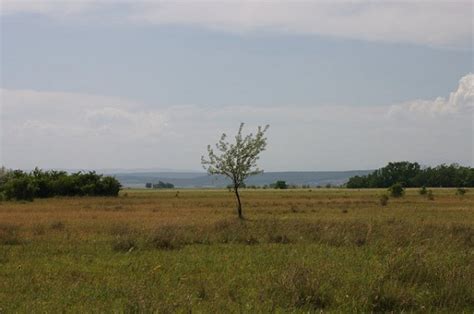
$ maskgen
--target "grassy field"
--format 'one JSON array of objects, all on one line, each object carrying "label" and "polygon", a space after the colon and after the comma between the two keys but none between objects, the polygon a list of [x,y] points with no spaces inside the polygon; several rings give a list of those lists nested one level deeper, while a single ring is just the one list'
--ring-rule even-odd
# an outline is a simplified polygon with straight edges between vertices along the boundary
[{"label": "grassy field", "polygon": [[32,202],[0,202],[0,312],[273,312],[362,312],[409,311],[454,313],[452,312],[474,312],[474,189],[462,197],[455,195],[455,189],[434,189],[434,200],[430,200],[411,189],[404,198],[390,199],[387,206],[380,206],[379,197],[385,190],[314,189],[310,190],[243,190],[244,213],[247,219],[242,222],[235,218],[233,194],[225,190],[174,190],[164,191],[124,190],[118,198],[67,198],[39,199]]}]

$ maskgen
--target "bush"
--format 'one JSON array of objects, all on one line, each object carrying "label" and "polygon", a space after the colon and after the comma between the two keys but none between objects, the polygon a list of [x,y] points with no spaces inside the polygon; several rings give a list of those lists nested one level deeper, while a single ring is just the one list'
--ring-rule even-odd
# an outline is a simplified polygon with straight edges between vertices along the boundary
[{"label": "bush", "polygon": [[391,196],[396,198],[401,197],[403,196],[405,191],[403,187],[400,183],[395,183],[397,184],[393,184],[388,190],[390,192]]},{"label": "bush", "polygon": [[27,173],[20,170],[12,171],[3,174],[0,180],[0,195],[9,200],[32,200],[37,197],[42,198],[58,196],[73,196],[77,195],[82,196],[117,196],[121,187],[119,181],[112,177],[99,175],[92,171],[86,173],[80,172],[69,174],[63,171],[43,171],[36,168],[33,172]]},{"label": "bush", "polygon": [[467,192],[468,191],[464,188],[460,188],[462,187],[458,188],[457,187],[456,194],[457,195],[462,196],[466,194]]},{"label": "bush", "polygon": [[170,183],[159,181],[159,182],[152,185],[153,189],[173,189],[174,187],[174,185]]},{"label": "bush", "polygon": [[277,181],[273,184],[271,186],[272,188],[279,189],[287,189],[288,187],[287,183],[285,182],[287,181],[278,180],[280,181]]},{"label": "bush", "polygon": [[1,188],[6,199],[9,200],[22,200],[33,201],[34,198],[37,191],[37,187],[33,181],[29,177],[23,176],[22,177],[12,178],[7,181]]},{"label": "bush", "polygon": [[425,186],[422,186],[420,190],[419,189],[419,194],[421,195],[425,195],[427,194],[427,190]]},{"label": "bush", "polygon": [[423,168],[417,163],[406,162],[391,162],[386,166],[375,171],[370,174],[363,176],[355,176],[350,178],[346,186],[349,188],[387,188],[396,183],[402,183],[404,187],[418,187],[425,186],[448,187],[474,187],[474,168],[470,167],[464,167],[457,164],[448,165],[444,164],[434,167]]}]

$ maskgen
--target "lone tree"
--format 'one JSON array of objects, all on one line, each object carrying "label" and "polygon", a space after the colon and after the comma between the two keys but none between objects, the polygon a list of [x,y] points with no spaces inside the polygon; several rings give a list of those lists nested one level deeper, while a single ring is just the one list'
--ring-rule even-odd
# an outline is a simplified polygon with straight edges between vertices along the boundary
[{"label": "lone tree", "polygon": [[232,181],[232,187],[237,200],[237,210],[239,218],[243,219],[241,201],[239,193],[239,188],[243,186],[246,177],[264,172],[258,168],[257,163],[260,153],[266,149],[267,140],[264,133],[269,129],[269,124],[263,128],[259,126],[256,134],[242,135],[244,123],[241,123],[234,143],[230,143],[226,140],[228,136],[224,133],[217,144],[215,145],[216,151],[208,144],[208,158],[202,157],[201,162],[205,170],[211,175],[223,175],[229,177]]}]

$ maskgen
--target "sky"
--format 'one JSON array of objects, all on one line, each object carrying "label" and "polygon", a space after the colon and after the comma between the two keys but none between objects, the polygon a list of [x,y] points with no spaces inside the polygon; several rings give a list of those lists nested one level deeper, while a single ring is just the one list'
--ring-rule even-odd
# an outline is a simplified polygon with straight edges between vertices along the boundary
[{"label": "sky", "polygon": [[201,170],[200,159],[209,144],[217,142],[222,133],[235,134],[241,122],[245,123],[244,132],[253,132],[258,125],[269,125],[267,150],[261,155],[260,166],[267,171],[328,171],[378,168],[390,161],[416,161],[425,166],[452,162],[474,167],[474,48],[473,37],[474,5],[472,1],[231,1],[112,1],[102,0],[46,1],[0,0],[0,163],[8,168],[141,169]]}]

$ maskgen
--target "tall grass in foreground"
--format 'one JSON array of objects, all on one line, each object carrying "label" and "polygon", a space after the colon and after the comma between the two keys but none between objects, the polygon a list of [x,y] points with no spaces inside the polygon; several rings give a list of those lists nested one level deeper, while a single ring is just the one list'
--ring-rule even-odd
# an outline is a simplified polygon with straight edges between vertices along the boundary
[{"label": "tall grass in foreground", "polygon": [[189,312],[429,312],[474,312],[474,193],[467,193],[462,197],[457,196],[454,189],[433,189],[436,199],[430,200],[410,189],[402,199],[392,199],[384,207],[379,202],[380,191],[319,190],[315,191],[244,191],[248,220],[242,221],[234,217],[232,196],[224,191],[181,191],[179,200],[174,197],[175,192],[127,191],[128,196],[115,199],[99,198],[61,198],[24,203],[0,202],[0,312]]}]

